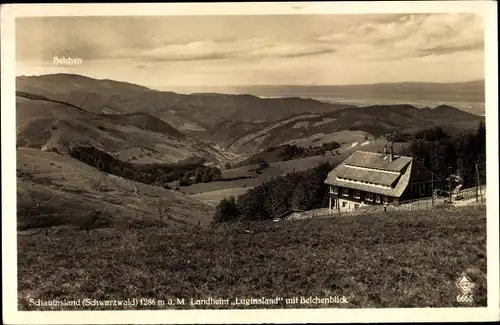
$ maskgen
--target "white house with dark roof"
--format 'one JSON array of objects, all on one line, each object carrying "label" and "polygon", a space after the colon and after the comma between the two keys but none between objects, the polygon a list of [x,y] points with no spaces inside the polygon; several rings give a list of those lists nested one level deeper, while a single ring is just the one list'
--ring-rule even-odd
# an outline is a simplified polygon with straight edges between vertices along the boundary
[{"label": "white house with dark roof", "polygon": [[387,205],[418,198],[431,197],[434,189],[441,186],[441,181],[435,176],[433,177],[431,172],[412,157],[395,155],[392,149],[388,154],[386,145],[384,153],[356,151],[343,162],[333,169],[328,175],[325,183],[329,185],[329,211],[334,209],[344,211],[354,210],[363,206],[376,204]]}]

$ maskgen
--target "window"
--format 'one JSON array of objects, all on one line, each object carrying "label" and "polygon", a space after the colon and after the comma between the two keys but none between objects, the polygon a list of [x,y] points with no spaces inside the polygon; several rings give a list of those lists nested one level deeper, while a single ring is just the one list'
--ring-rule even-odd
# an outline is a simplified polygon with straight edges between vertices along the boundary
[{"label": "window", "polygon": [[330,189],[330,193],[334,194],[338,194],[338,187],[334,186],[331,186]]},{"label": "window", "polygon": [[381,196],[380,195],[376,195],[376,203],[381,203]]},{"label": "window", "polygon": [[360,191],[355,191],[353,197],[356,199],[360,199],[361,196]]},{"label": "window", "polygon": [[384,204],[388,204],[388,197],[386,196],[383,197],[383,202]]},{"label": "window", "polygon": [[365,200],[366,198],[366,202],[367,201],[373,202],[374,198],[373,196],[375,196],[371,193],[366,193]]},{"label": "window", "polygon": [[347,202],[343,201],[342,203],[342,207],[345,208],[347,206]]},{"label": "window", "polygon": [[347,197],[348,195],[348,189],[342,189],[342,196],[343,196]]}]

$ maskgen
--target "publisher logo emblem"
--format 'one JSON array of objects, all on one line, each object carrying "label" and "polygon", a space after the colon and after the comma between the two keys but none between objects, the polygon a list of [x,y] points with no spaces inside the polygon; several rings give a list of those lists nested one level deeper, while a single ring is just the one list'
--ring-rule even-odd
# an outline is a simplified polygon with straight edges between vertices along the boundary
[{"label": "publisher logo emblem", "polygon": [[468,275],[463,274],[457,281],[456,283],[457,287],[461,290],[464,295],[467,295],[471,293],[475,285],[474,284],[467,276]]}]

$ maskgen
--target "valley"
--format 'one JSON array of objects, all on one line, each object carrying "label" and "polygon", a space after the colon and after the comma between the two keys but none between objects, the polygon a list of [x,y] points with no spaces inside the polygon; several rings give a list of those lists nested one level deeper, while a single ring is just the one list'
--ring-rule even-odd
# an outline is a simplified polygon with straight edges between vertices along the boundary
[{"label": "valley", "polygon": [[[242,194],[268,180],[294,172],[306,171],[322,163],[338,163],[357,150],[381,152],[391,132],[414,131],[440,126],[452,134],[473,128],[484,118],[446,105],[440,105],[434,108],[419,108],[406,104],[356,106],[351,104],[331,103],[297,97],[264,99],[251,95],[234,95],[211,93],[180,94],[168,91],[160,91],[124,82],[94,79],[79,75],[56,74],[17,78],[16,109],[16,128],[19,183],[18,226],[23,229],[52,226],[81,224],[87,211],[116,209],[111,224],[129,223],[139,219],[153,222],[209,224],[215,207],[221,199]],[[104,167],[102,159],[76,160],[73,152],[84,149],[90,152],[101,152],[121,167]],[[44,214],[61,215],[52,219],[32,221],[36,205],[47,201]],[[302,148],[303,154],[286,159],[272,149],[288,147]],[[159,219],[157,205],[161,203],[178,214],[177,219]],[[394,142],[395,151],[402,152],[410,142]],[[103,179],[108,183],[109,189],[103,192],[96,187]],[[202,159],[192,167],[180,167],[191,159]],[[219,176],[207,177],[199,174],[209,169]],[[323,149],[333,143],[337,144],[331,149]],[[162,175],[162,170],[168,170],[169,175]],[[81,173],[89,178],[76,177]],[[266,166],[258,166],[261,159]],[[83,162],[95,161],[90,166]]]}]

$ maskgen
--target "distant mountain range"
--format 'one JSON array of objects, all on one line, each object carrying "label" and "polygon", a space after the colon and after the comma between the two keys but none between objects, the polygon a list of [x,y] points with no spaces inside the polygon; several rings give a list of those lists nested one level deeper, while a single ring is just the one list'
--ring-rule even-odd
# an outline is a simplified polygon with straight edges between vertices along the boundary
[{"label": "distant mountain range", "polygon": [[484,80],[455,83],[426,83],[414,82],[392,83],[385,83],[361,85],[337,85],[332,86],[316,85],[310,86],[300,85],[234,87],[240,93],[245,93],[256,94],[264,96],[280,96],[287,97],[291,95],[302,97],[321,97],[328,98],[341,97],[364,98],[391,98],[395,99],[413,97],[429,100],[483,102],[485,98],[485,87]]},{"label": "distant mountain range", "polygon": [[[98,127],[97,121],[117,124],[114,128],[109,125],[105,126],[111,134],[126,134],[125,129],[116,132],[117,127],[133,126],[153,134],[161,134],[163,129],[178,142],[169,145],[178,147],[175,151],[180,160],[191,154],[199,155],[202,150],[203,155],[218,160],[224,158],[213,151],[215,146],[234,152],[249,153],[274,145],[291,142],[301,138],[344,131],[361,131],[377,136],[401,129],[426,127],[435,125],[468,128],[475,126],[482,117],[445,105],[422,109],[406,104],[404,98],[399,105],[368,105],[361,107],[349,104],[328,103],[308,98],[300,98],[303,92],[319,94],[341,92],[344,98],[355,93],[376,96],[388,96],[392,93],[419,95],[438,98],[441,92],[446,99],[455,94],[454,99],[479,100],[485,93],[480,91],[482,81],[456,84],[418,84],[412,83],[353,86],[300,86],[258,87],[265,93],[285,92],[296,96],[284,98],[262,98],[245,94],[196,93],[187,95],[166,91],[160,91],[128,83],[109,80],[98,80],[79,75],[65,74],[49,75],[17,78],[18,106],[50,103],[75,108],[89,116],[93,126],[80,127],[81,132],[90,132],[89,127],[93,130]],[[48,123],[47,114],[61,122],[52,109],[42,111],[32,108],[24,111],[36,112],[36,120],[29,123]],[[124,144],[123,148],[142,147],[148,142],[154,145],[143,136],[133,143]],[[18,130],[19,139],[26,142],[22,132]],[[159,152],[167,153],[167,146]],[[74,125],[72,136],[76,133]],[[32,102],[25,102],[29,97]],[[21,121],[26,119],[19,116]]]},{"label": "distant mountain range", "polygon": [[349,103],[357,105],[384,104],[411,104],[418,107],[433,107],[444,104],[450,105],[477,115],[484,115],[485,87],[484,80],[455,83],[406,82],[400,83],[385,83],[360,85],[271,85],[220,87],[201,87],[193,88],[181,87],[169,88],[171,90],[183,93],[201,92],[205,93],[209,92],[238,94],[243,93],[266,98],[271,97],[292,97],[311,98],[322,101],[341,103]]}]

